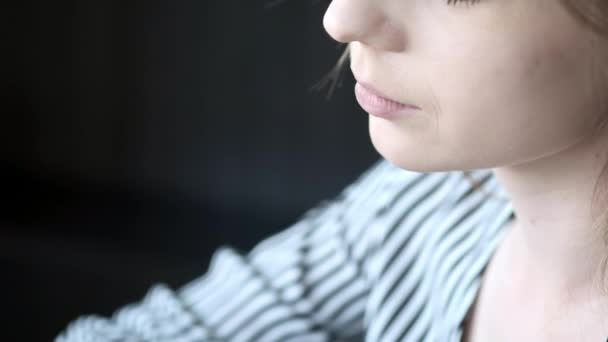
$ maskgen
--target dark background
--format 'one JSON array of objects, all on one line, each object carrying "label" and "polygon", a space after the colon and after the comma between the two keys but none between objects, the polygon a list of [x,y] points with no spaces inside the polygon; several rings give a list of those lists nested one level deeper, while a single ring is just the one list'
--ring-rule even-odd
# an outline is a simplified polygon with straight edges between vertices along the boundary
[{"label": "dark background", "polygon": [[333,66],[343,49],[324,32],[321,18],[330,1],[289,0],[277,6],[267,6],[272,0],[211,0],[207,1],[131,0],[74,0],[70,1],[22,1],[5,11],[2,74],[2,123],[0,127],[0,187],[4,199],[0,207],[0,252],[2,303],[2,341],[48,341],[80,314],[108,315],[121,306],[140,299],[151,285],[162,281],[175,289],[205,272],[211,255],[219,245],[229,245],[245,253],[259,240],[294,223],[308,209],[335,195],[379,158],[369,139],[366,115],[354,101],[352,74],[345,68],[342,85],[328,102],[325,93],[309,91]]}]

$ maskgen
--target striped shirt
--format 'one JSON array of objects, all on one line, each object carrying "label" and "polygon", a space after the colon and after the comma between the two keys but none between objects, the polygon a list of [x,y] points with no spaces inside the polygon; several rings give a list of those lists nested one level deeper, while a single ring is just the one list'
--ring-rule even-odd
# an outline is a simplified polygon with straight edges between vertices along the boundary
[{"label": "striped shirt", "polygon": [[206,273],[175,291],[162,284],[154,286],[141,301],[118,310],[112,317],[86,316],[73,321],[55,342],[98,341],[288,341],[292,342],[341,341],[391,342],[400,341],[459,342],[462,337],[464,319],[476,296],[484,269],[514,216],[511,205],[490,169],[472,171],[471,176],[481,185],[477,190],[461,171],[419,173],[401,169],[381,158],[334,198],[323,201],[305,213],[291,226],[261,241],[246,254],[223,245],[214,252]]}]

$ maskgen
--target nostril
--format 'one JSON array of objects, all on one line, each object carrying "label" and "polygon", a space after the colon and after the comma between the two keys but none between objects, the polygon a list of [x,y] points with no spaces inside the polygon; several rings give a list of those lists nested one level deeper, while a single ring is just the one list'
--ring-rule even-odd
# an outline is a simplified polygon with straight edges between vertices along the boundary
[{"label": "nostril", "polygon": [[377,0],[363,1],[341,0],[332,0],[323,17],[323,25],[326,32],[337,42],[344,43],[359,42],[376,49],[397,52],[403,50],[403,33],[400,28],[390,17],[387,13],[388,9],[383,7]]},{"label": "nostril", "polygon": [[325,30],[329,35],[333,39],[339,42],[343,43],[347,43],[353,41],[353,34],[349,33],[345,26],[340,23],[338,17],[335,12],[330,5],[323,18],[323,25]]}]

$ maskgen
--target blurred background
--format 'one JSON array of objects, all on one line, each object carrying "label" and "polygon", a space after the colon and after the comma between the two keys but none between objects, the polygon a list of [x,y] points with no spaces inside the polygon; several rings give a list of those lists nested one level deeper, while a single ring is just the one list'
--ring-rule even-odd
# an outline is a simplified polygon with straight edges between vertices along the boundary
[{"label": "blurred background", "polygon": [[0,209],[0,242],[1,288],[4,300],[0,341],[50,341],[71,321],[82,314],[109,315],[120,307],[141,299],[152,284],[164,283],[175,289],[206,272],[211,254],[221,245],[229,245],[245,253],[262,239],[291,225],[307,210],[336,195],[379,158],[368,136],[367,116],[354,101],[352,76],[347,68],[342,75],[342,84],[328,102],[326,89],[319,93],[310,90],[332,67],[344,49],[324,32],[321,19],[330,1],[288,0],[277,4],[271,0],[215,0],[201,1],[135,0],[16,1],[4,14],[4,61],[1,65],[2,123],[0,127],[0,185],[4,199]]}]

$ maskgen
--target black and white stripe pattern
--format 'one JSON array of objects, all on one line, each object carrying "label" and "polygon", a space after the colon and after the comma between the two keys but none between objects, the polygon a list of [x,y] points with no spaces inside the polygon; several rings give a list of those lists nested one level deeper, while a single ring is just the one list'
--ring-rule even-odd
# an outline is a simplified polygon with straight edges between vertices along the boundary
[{"label": "black and white stripe pattern", "polygon": [[[98,341],[287,341],[293,342],[340,341],[394,342],[401,341],[457,342],[461,339],[461,323],[479,288],[481,274],[505,232],[503,228],[513,216],[511,203],[499,197],[504,193],[489,170],[476,170],[471,175],[481,182],[484,191],[475,191],[461,172],[418,173],[400,169],[385,160],[380,160],[332,200],[323,201],[288,228],[260,242],[247,254],[224,245],[214,253],[207,272],[176,292],[161,284],[153,288],[142,301],[119,310],[110,318],[90,316],[75,320],[55,342]],[[499,196],[487,197],[486,191]]]}]

